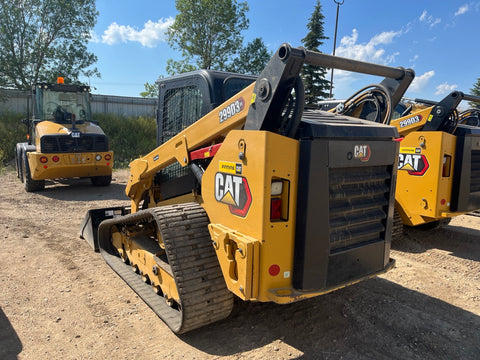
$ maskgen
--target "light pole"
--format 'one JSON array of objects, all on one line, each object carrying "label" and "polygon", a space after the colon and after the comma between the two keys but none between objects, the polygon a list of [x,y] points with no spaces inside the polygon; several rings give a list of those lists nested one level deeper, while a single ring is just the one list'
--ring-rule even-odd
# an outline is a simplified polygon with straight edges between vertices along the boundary
[{"label": "light pole", "polygon": [[[334,40],[333,51],[333,55],[335,55],[336,42],[337,36],[337,28],[338,24],[339,6],[344,4],[344,0],[334,0],[334,1],[337,5],[336,17],[335,28]],[[329,97],[330,99],[332,98],[333,80],[333,76],[334,70],[332,67],[331,72],[330,91]]]}]

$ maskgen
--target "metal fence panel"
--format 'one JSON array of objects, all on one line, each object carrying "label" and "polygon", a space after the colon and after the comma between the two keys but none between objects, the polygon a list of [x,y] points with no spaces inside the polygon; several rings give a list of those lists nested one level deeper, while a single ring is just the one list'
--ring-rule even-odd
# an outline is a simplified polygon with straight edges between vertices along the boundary
[{"label": "metal fence panel", "polygon": [[[122,116],[140,116],[155,117],[155,113],[157,105],[157,99],[152,98],[130,97],[106,95],[92,94],[91,103],[92,113],[112,114]],[[27,96],[28,92],[24,91],[7,89],[0,89],[0,112],[27,113]]]}]

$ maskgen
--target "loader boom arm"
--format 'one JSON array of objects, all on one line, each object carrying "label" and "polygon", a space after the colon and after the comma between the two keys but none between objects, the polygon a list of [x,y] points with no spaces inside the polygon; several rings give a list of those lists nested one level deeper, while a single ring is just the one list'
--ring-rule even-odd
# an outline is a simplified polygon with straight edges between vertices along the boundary
[{"label": "loader boom arm", "polygon": [[[306,50],[302,48],[293,48],[287,44],[282,44],[255,82],[194,123],[147,155],[130,163],[130,177],[126,187],[126,193],[132,203],[132,212],[136,212],[145,192],[152,186],[154,175],[160,170],[177,161],[183,166],[187,166],[190,162],[189,153],[194,150],[211,145],[223,137],[232,129],[259,130],[264,130],[282,134],[289,137],[295,137],[296,131],[300,122],[303,109],[303,86],[299,77],[300,72],[304,64],[327,67],[385,77],[389,80],[391,85],[392,97],[399,100],[414,77],[413,71],[409,69],[395,68],[342,58]],[[297,99],[293,117],[286,126],[282,121],[282,112],[291,94],[294,88]]]},{"label": "loader boom arm", "polygon": [[[189,152],[203,146],[207,146],[216,139],[220,138],[231,130],[242,127],[245,123],[248,111],[247,101],[249,102],[252,97],[254,85],[253,83],[239,93],[233,98],[229,100],[220,107],[220,110],[216,109],[211,112],[160,146],[144,157],[130,162],[130,177],[126,187],[126,195],[132,199],[132,212],[137,211],[139,203],[145,190],[149,188],[152,184],[153,177],[156,172],[177,161],[183,166],[187,166],[190,162]],[[226,121],[221,121],[219,113],[225,108],[226,104],[234,104],[238,101],[238,111]]]},{"label": "loader boom arm", "polygon": [[480,102],[480,97],[463,93],[459,91],[454,91],[438,102],[421,99],[415,99],[415,102],[427,105],[427,107],[411,113],[400,118],[391,121],[391,125],[396,126],[401,136],[405,136],[414,131],[443,131],[449,133],[454,133],[458,120],[455,114],[457,108],[461,101],[467,101]]}]

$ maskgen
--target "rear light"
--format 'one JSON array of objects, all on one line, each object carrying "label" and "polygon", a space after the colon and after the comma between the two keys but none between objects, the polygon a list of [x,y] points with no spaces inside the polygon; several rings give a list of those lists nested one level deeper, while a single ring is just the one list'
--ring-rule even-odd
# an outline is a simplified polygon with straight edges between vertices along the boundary
[{"label": "rear light", "polygon": [[48,162],[48,158],[45,156],[41,156],[39,160],[40,160],[40,162],[44,164]]},{"label": "rear light", "polygon": [[282,200],[279,198],[272,198],[271,200],[270,219],[273,220],[278,220],[282,218]]},{"label": "rear light", "polygon": [[281,181],[273,181],[271,184],[271,195],[273,196],[277,196],[282,194],[283,188],[283,182]]},{"label": "rear light", "polygon": [[100,161],[102,158],[103,157],[99,154],[97,154],[95,158],[96,161]]},{"label": "rear light", "polygon": [[289,181],[284,179],[278,178],[272,178],[270,192],[270,221],[288,221],[289,195]]},{"label": "rear light", "polygon": [[57,162],[61,159],[57,156],[53,156],[52,158],[53,162]]},{"label": "rear light", "polygon": [[111,159],[111,155],[110,154],[106,154],[104,157],[105,160],[110,160]]}]

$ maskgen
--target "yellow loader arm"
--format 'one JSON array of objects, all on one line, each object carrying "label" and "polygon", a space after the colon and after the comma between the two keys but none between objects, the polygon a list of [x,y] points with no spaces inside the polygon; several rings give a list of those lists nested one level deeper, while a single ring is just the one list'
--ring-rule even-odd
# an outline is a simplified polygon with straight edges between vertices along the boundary
[{"label": "yellow loader arm", "polygon": [[283,44],[260,75],[257,81],[234,96],[193,124],[142,158],[133,161],[130,165],[131,174],[126,189],[126,194],[131,200],[131,211],[136,212],[145,194],[152,186],[154,175],[160,170],[177,161],[184,167],[190,164],[190,152],[219,143],[226,134],[233,129],[260,130],[265,130],[284,135],[294,137],[301,119],[303,108],[303,98],[295,100],[297,108],[301,104],[301,109],[296,108],[292,117],[287,124],[278,122],[283,118],[282,113],[293,89],[297,97],[304,94],[303,85],[299,75],[301,69],[304,64],[326,67],[386,77],[384,81],[393,98],[397,103],[415,76],[412,69],[395,68],[348,59],[310,51],[300,48],[293,48],[287,44]]},{"label": "yellow loader arm", "polygon": [[[183,166],[189,165],[190,161],[190,152],[203,146],[208,146],[216,140],[220,139],[230,131],[234,129],[242,127],[245,123],[249,108],[250,101],[254,99],[253,95],[254,83],[227,101],[221,106],[221,110],[214,110],[160,146],[144,157],[130,162],[130,177],[126,187],[126,194],[132,201],[132,212],[137,211],[139,203],[142,199],[143,193],[152,186],[153,177],[156,172],[172,164],[176,161]],[[221,121],[222,113],[223,109],[231,109],[227,111],[232,115],[225,121]]]}]

